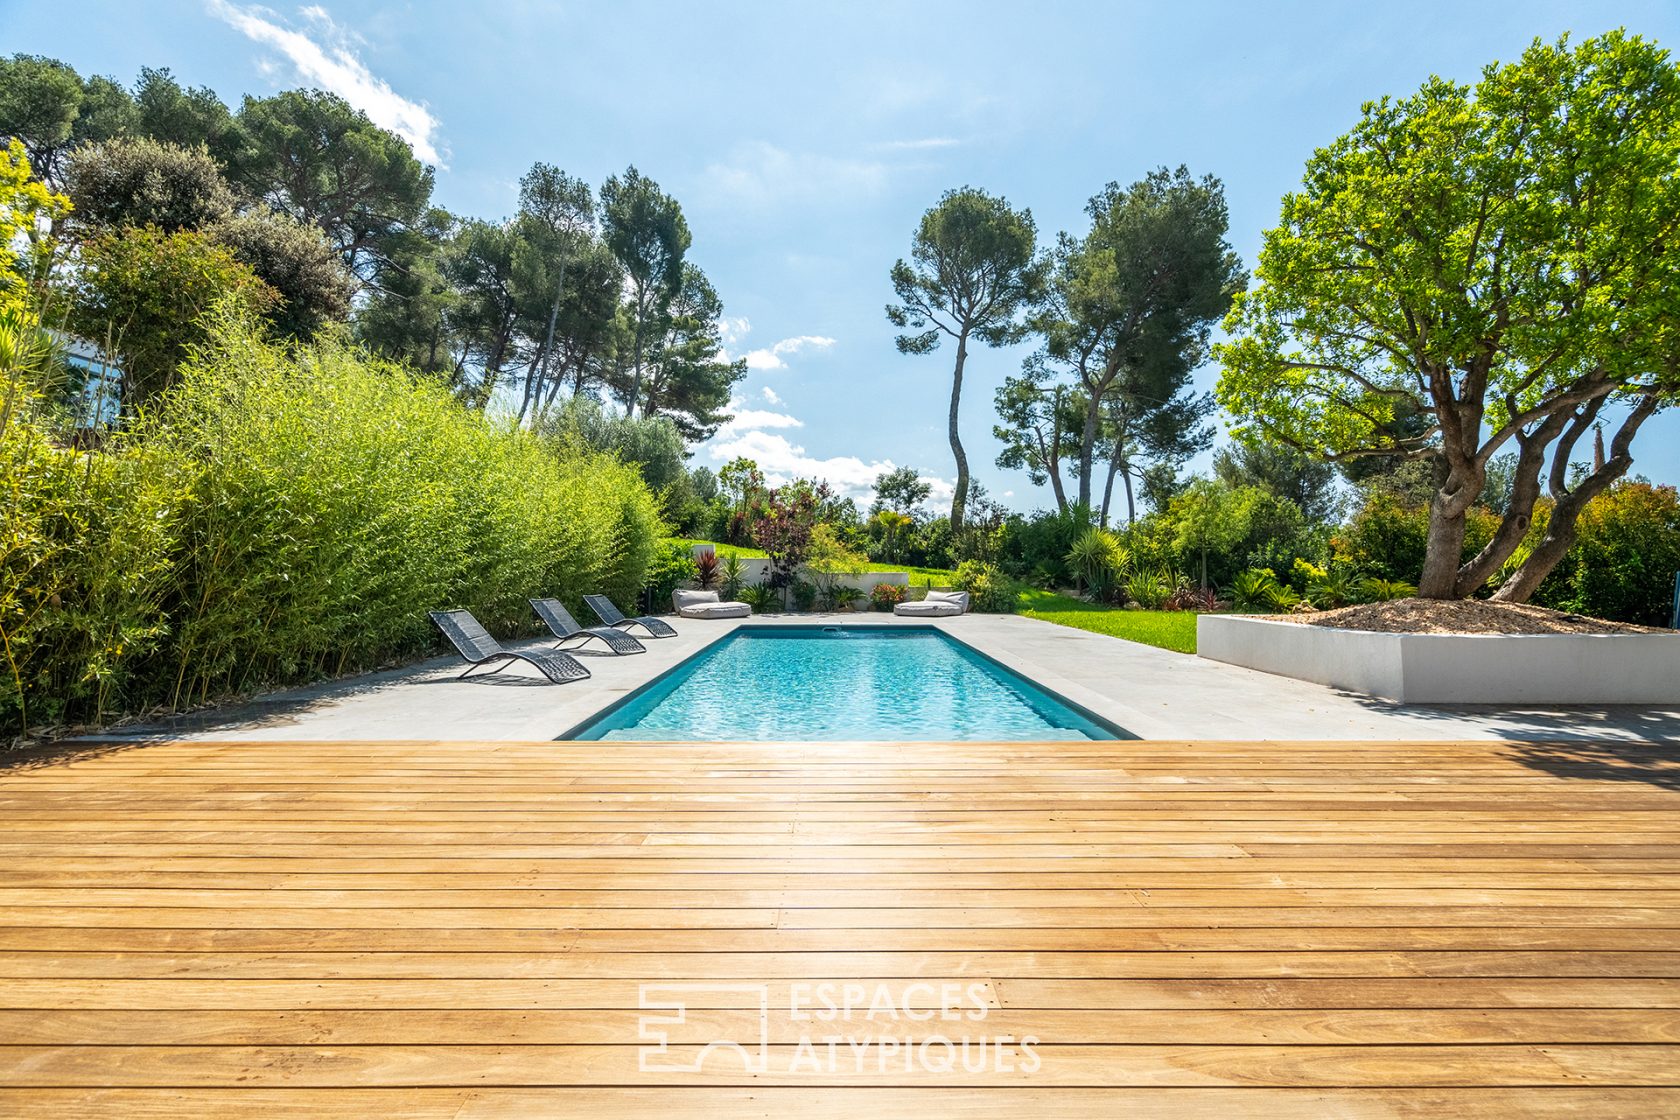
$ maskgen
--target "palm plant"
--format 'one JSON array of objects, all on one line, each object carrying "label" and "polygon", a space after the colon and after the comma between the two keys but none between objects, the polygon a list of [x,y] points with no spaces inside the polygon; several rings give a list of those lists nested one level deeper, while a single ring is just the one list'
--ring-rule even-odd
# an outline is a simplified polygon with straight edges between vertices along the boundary
[{"label": "palm plant", "polygon": [[1282,587],[1271,569],[1250,569],[1234,576],[1228,588],[1234,606],[1241,611],[1268,611],[1273,609],[1278,600],[1276,594]]},{"label": "palm plant", "polygon": [[1365,600],[1371,602],[1382,602],[1411,597],[1417,595],[1417,586],[1402,580],[1391,580],[1378,577],[1371,577],[1361,581],[1360,588]]},{"label": "palm plant", "polygon": [[886,560],[892,561],[897,559],[899,534],[915,525],[913,518],[906,514],[891,509],[882,509],[869,520],[872,526],[879,529],[883,537],[883,544]]},{"label": "palm plant", "polygon": [[1306,599],[1319,609],[1332,609],[1354,603],[1359,598],[1358,585],[1350,573],[1337,567],[1323,571],[1308,581]]}]

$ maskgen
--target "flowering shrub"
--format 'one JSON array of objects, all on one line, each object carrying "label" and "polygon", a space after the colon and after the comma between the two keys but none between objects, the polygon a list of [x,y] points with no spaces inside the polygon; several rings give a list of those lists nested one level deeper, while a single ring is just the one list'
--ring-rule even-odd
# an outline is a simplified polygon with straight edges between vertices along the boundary
[{"label": "flowering shrub", "polygon": [[896,605],[905,601],[907,591],[907,587],[903,585],[887,583],[878,583],[872,589],[869,596],[873,608],[880,611],[890,611]]}]

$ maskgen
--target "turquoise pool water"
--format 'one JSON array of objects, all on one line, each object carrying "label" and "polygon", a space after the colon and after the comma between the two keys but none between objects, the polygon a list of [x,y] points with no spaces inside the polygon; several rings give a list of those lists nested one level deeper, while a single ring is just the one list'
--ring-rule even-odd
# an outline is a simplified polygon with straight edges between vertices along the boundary
[{"label": "turquoise pool water", "polygon": [[866,740],[1077,740],[1122,738],[1126,735],[931,627],[788,627],[744,627],[643,687],[565,738],[582,740],[753,741]]}]

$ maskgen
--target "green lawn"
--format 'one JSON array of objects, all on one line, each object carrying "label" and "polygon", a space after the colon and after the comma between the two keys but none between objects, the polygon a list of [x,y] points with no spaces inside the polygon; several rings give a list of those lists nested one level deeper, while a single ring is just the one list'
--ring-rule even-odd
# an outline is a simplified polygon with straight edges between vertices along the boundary
[{"label": "green lawn", "polygon": [[1196,614],[1192,612],[1129,610],[1095,604],[1047,591],[1029,590],[1021,593],[1018,603],[1019,614],[1047,621],[1185,653],[1196,653]]},{"label": "green lawn", "polygon": [[[904,572],[908,574],[912,585],[921,586],[931,579],[935,587],[948,587],[954,577],[954,572],[946,569],[926,568],[890,563],[868,563],[864,570],[871,572]],[[735,546],[695,539],[671,538],[671,542],[690,547],[697,544],[713,544],[720,558],[732,553],[744,558],[766,558],[766,553],[762,550],[745,546]]]}]

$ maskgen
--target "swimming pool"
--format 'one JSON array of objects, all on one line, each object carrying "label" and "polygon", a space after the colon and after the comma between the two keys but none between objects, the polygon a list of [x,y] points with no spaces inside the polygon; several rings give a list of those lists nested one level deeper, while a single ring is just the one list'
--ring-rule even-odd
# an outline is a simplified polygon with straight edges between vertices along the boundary
[{"label": "swimming pool", "polygon": [[1131,736],[931,627],[887,626],[745,626],[662,675],[562,738],[580,740],[726,741],[901,740],[1108,740]]}]

